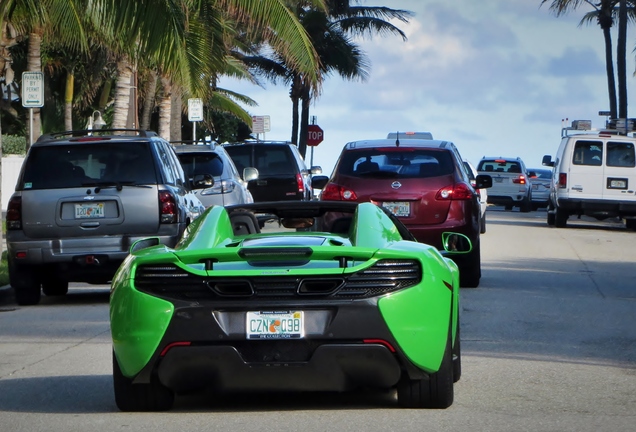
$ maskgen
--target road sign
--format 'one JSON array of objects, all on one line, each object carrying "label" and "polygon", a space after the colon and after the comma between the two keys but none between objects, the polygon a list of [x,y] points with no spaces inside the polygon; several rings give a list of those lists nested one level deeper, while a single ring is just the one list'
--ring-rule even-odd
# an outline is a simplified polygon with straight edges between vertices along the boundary
[{"label": "road sign", "polygon": [[203,104],[202,99],[196,98],[189,98],[188,101],[188,120],[192,122],[203,121]]},{"label": "road sign", "polygon": [[271,131],[270,116],[252,116],[252,132],[257,134],[269,132]]},{"label": "road sign", "polygon": [[316,146],[322,142],[324,138],[324,133],[322,129],[317,125],[313,124],[308,126],[308,133],[307,146]]},{"label": "road sign", "polygon": [[42,72],[23,72],[22,77],[22,105],[26,108],[38,108],[43,106],[44,102],[44,80]]}]

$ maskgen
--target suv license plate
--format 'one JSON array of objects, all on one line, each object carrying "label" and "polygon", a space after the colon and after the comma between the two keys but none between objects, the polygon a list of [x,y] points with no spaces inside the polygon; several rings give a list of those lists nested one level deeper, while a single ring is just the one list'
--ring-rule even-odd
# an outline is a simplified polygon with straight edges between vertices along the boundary
[{"label": "suv license plate", "polygon": [[381,205],[393,213],[393,215],[398,216],[405,217],[410,215],[410,202],[385,202]]},{"label": "suv license plate", "polygon": [[246,314],[246,335],[247,339],[299,339],[304,337],[304,315],[302,311],[248,311]]},{"label": "suv license plate", "polygon": [[94,218],[105,218],[104,209],[104,202],[100,203],[89,203],[75,204],[75,219]]}]

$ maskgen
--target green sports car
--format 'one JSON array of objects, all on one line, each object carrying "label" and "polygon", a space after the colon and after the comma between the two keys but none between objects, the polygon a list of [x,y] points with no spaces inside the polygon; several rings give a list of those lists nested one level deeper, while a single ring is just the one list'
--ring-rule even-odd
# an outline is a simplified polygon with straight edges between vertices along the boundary
[{"label": "green sports car", "polygon": [[113,375],[116,404],[123,411],[156,411],[170,409],[176,394],[200,390],[262,392],[285,391],[348,391],[358,388],[397,389],[398,405],[413,408],[447,408],[453,403],[454,385],[461,373],[459,326],[459,270],[447,255],[471,252],[468,237],[455,233],[443,233],[444,251],[415,241],[407,229],[389,211],[374,204],[319,201],[301,202],[289,201],[210,207],[189,226],[180,242],[172,249],[151,238],[137,241],[111,283],[110,316],[113,345]]}]

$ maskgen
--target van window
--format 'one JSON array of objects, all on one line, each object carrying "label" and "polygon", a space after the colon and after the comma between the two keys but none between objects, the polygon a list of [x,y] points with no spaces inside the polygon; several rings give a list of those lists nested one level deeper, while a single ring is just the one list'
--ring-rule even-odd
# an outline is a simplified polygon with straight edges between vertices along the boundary
[{"label": "van window", "polygon": [[607,142],[607,165],[617,167],[636,167],[636,161],[634,147],[633,143]]},{"label": "van window", "polygon": [[601,166],[603,159],[603,143],[600,141],[584,141],[582,140],[575,143],[573,155],[573,165]]}]

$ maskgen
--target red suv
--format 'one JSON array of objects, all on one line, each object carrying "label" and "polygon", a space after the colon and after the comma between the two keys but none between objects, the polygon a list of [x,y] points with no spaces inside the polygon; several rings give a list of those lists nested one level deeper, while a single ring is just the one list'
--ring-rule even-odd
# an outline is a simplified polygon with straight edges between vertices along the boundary
[{"label": "red suv", "polygon": [[[359,202],[370,201],[388,209],[403,222],[417,240],[442,249],[441,233],[447,231],[463,233],[472,240],[473,252],[453,258],[460,268],[461,285],[465,287],[477,287],[481,278],[480,241],[480,220],[481,216],[479,198],[464,168],[463,160],[454,144],[448,141],[416,139],[382,139],[351,142],[345,145],[331,177],[323,189],[320,199]],[[479,189],[493,186],[489,175],[481,175],[476,178],[475,188]]]}]

